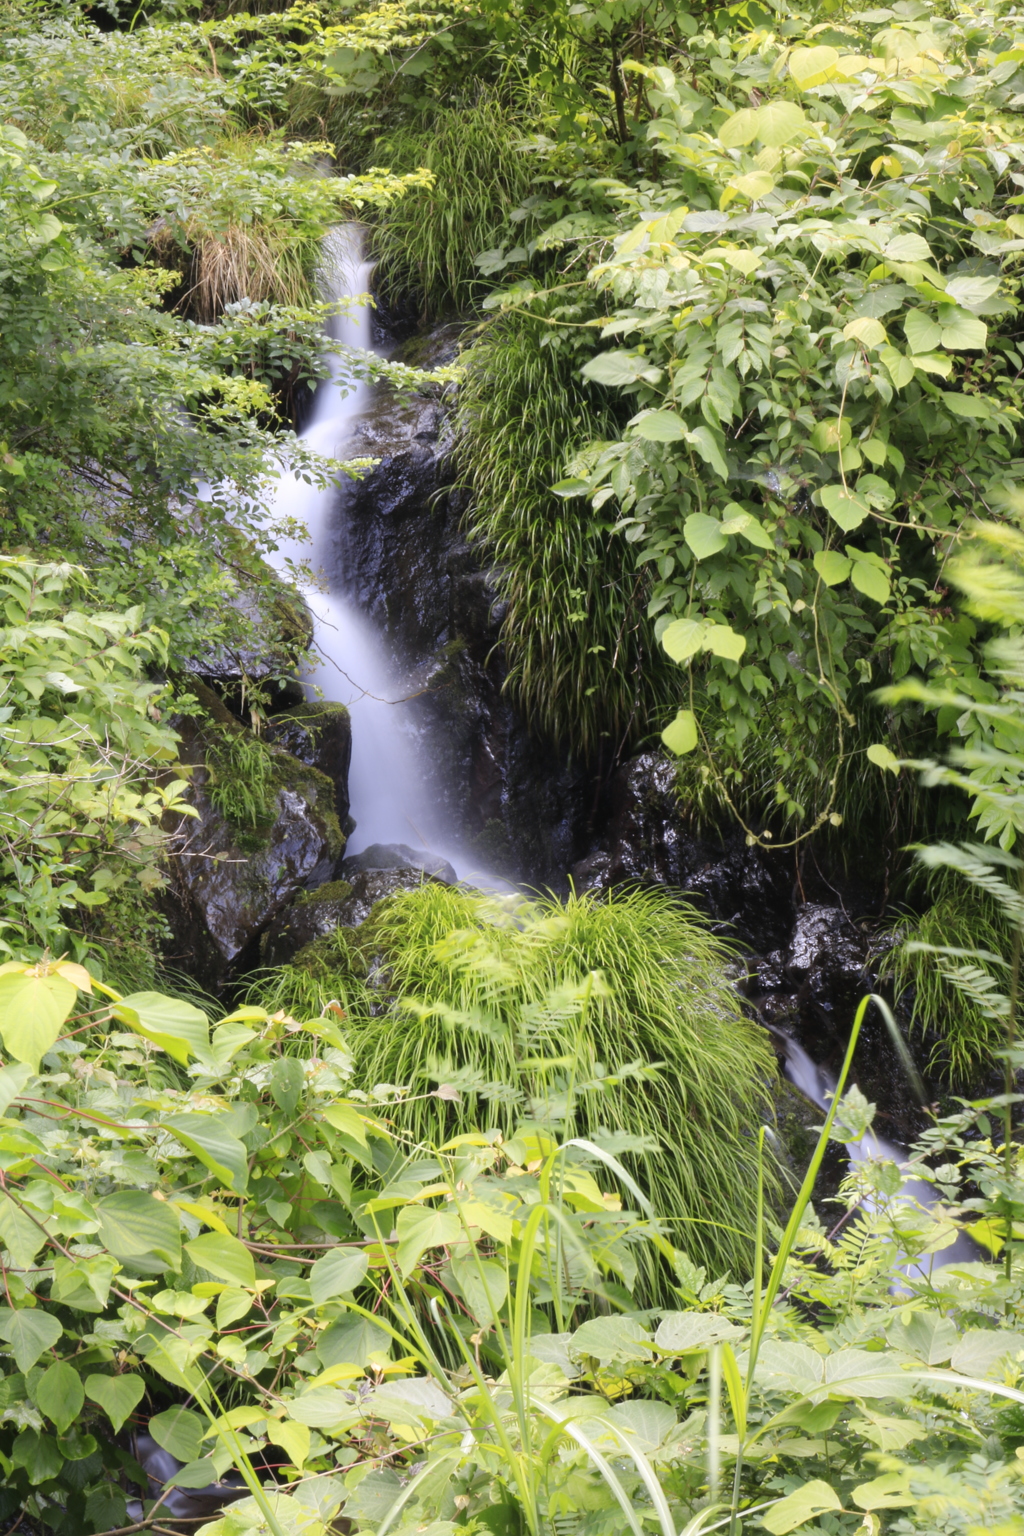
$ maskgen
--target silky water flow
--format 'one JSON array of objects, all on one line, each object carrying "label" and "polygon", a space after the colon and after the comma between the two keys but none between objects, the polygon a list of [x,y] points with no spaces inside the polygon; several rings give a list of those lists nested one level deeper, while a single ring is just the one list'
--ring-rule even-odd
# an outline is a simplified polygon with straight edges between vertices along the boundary
[{"label": "silky water flow", "polygon": [[[305,561],[319,581],[302,592],[315,622],[311,660],[303,679],[310,696],[347,704],[351,715],[353,745],[348,789],[356,828],[348,850],[354,853],[377,843],[403,843],[447,859],[461,878],[483,887],[508,889],[507,883],[487,875],[437,823],[416,758],[417,745],[408,702],[403,701],[403,681],[392,673],[378,636],[345,594],[339,539],[351,482],[343,473],[323,491],[289,474],[281,475],[270,514],[276,519],[290,518],[307,529],[308,541],[284,538],[269,559],[283,573]],[[369,288],[373,265],[365,258],[364,231],[351,223],[332,230],[325,243],[321,281],[324,298],[336,301],[352,300],[329,322],[328,333],[336,345],[329,354],[330,376],[317,388],[303,439],[321,455],[342,462],[351,457],[356,421],[372,406],[373,384],[350,376],[352,354],[373,352]]]}]

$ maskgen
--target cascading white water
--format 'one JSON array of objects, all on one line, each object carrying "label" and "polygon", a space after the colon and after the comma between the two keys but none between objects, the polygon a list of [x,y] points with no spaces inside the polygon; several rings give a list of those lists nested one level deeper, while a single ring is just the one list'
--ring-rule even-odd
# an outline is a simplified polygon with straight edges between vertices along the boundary
[{"label": "cascading white water", "polygon": [[[401,702],[402,683],[392,675],[381,646],[371,627],[342,593],[336,548],[339,513],[344,504],[346,477],[322,491],[286,473],[279,480],[272,515],[277,519],[291,518],[308,529],[309,543],[282,538],[271,560],[279,570],[305,560],[327,587],[306,589],[304,595],[314,618],[314,653],[304,679],[311,694],[348,705],[352,720],[352,756],[349,780],[350,799],[357,828],[350,845],[351,853],[375,843],[405,843],[439,854],[453,863],[461,876],[490,884],[439,832],[415,760],[407,706]],[[364,297],[331,321],[328,332],[339,348],[330,353],[331,375],[317,389],[303,439],[324,457],[345,460],[356,422],[371,403],[371,385],[349,378],[342,348],[372,351],[370,307]],[[324,245],[323,295],[333,301],[367,294],[373,265],[365,259],[362,228],[351,224],[333,230]]]},{"label": "cascading white water", "polygon": [[[807,1098],[827,1112],[836,1088],[836,1083],[791,1036],[777,1030],[785,1055],[785,1075]],[[949,1265],[975,1261],[979,1255],[976,1247],[967,1236],[960,1234],[950,1246],[915,1263],[899,1259],[894,1267],[912,1278],[927,1277],[931,1272]],[[852,1165],[878,1159],[892,1160],[904,1171],[908,1165],[906,1149],[887,1141],[870,1130],[857,1141],[846,1143],[846,1149]],[[906,1203],[915,1203],[930,1210],[938,1203],[939,1197],[934,1187],[925,1180],[905,1179],[899,1198]]]}]

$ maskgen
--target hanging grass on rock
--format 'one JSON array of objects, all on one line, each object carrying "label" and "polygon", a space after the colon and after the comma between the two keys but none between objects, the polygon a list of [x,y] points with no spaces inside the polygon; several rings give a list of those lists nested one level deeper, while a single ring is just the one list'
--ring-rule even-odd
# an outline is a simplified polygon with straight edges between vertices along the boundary
[{"label": "hanging grass on rock", "polygon": [[769,1093],[777,1069],[765,1034],[745,1018],[725,975],[730,951],[688,906],[659,893],[642,891],[509,903],[461,889],[430,883],[381,903],[365,928],[320,941],[285,972],[273,973],[253,994],[267,1006],[309,1006],[338,998],[347,1012],[345,1032],[361,1081],[401,1085],[411,1096],[401,1115],[402,1129],[417,1140],[442,1140],[463,1130],[500,1126],[507,1135],[525,1118],[596,1142],[622,1158],[671,1227],[674,1240],[700,1261],[738,1273],[749,1263],[756,1183],[757,1127],[770,1114]]}]

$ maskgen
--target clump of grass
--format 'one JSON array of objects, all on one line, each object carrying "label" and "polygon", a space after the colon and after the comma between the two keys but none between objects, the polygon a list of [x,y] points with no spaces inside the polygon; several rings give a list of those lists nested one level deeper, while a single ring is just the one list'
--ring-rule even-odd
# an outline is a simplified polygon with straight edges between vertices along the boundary
[{"label": "clump of grass", "polygon": [[1009,953],[1008,927],[996,903],[974,888],[947,877],[933,883],[934,901],[920,917],[900,919],[897,930],[899,941],[888,955],[882,975],[893,985],[897,1000],[910,1005],[910,1029],[930,1048],[926,1068],[953,1088],[967,1091],[1005,1034],[1005,1023],[981,1006],[981,1000],[950,977],[963,964],[984,965]]},{"label": "clump of grass", "polygon": [[205,751],[205,761],[209,779],[207,792],[212,805],[240,832],[254,834],[271,824],[276,812],[276,790],[275,766],[270,752],[255,736],[238,729],[219,729]]},{"label": "clump of grass", "polygon": [[[692,908],[660,892],[634,891],[510,903],[458,888],[429,883],[381,903],[363,931],[338,937],[332,961],[327,939],[254,992],[264,1006],[314,1002],[330,991],[350,1013],[345,1028],[359,1082],[407,1085],[411,1099],[401,1112],[403,1129],[418,1140],[441,1140],[458,1131],[499,1126],[508,1134],[525,1119],[558,1121],[563,1131],[612,1144],[694,1259],[739,1273],[749,1265],[755,1210],[758,1126],[770,1112],[769,1093],[777,1068],[765,1033],[744,1017],[725,972],[730,952]],[[454,1085],[460,1101],[431,1096],[436,1084]],[[368,968],[367,980],[359,981],[353,948]],[[659,1150],[643,1153],[654,1138]]]},{"label": "clump of grass", "polygon": [[574,347],[543,347],[544,324],[520,317],[497,322],[469,356],[459,403],[464,479],[474,494],[467,520],[469,535],[483,545],[498,568],[497,584],[507,608],[501,631],[508,667],[507,688],[536,731],[591,758],[605,747],[608,757],[646,732],[670,704],[679,673],[655,643],[652,625],[645,614],[649,580],[622,536],[611,531],[613,522],[579,498],[562,499],[551,492],[574,452],[588,442],[619,435],[612,413],[579,378],[580,357]]},{"label": "clump of grass", "polygon": [[514,227],[519,238],[524,226],[510,226],[510,216],[525,202],[531,188],[531,167],[518,145],[524,131],[513,114],[492,98],[469,106],[437,110],[426,128],[405,124],[374,141],[373,161],[399,175],[424,167],[434,173],[434,186],[407,193],[380,212],[373,239],[379,290],[387,303],[415,294],[426,318],[438,315],[448,307],[466,308],[493,285],[482,277],[475,258],[499,242]]}]

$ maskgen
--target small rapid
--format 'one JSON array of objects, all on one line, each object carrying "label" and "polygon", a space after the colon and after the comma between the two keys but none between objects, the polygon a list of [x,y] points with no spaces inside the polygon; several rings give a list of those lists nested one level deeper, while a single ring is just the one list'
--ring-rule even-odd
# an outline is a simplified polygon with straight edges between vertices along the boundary
[{"label": "small rapid", "polygon": [[[836,1090],[836,1081],[813,1060],[797,1041],[781,1030],[773,1030],[785,1055],[785,1076],[804,1096],[827,1113]],[[952,1244],[915,1263],[902,1254],[897,1253],[895,1268],[911,1279],[926,1279],[939,1268],[976,1261],[980,1254],[971,1239],[961,1232]],[[906,1174],[908,1167],[907,1149],[882,1138],[869,1129],[860,1139],[845,1143],[851,1167],[874,1160],[891,1160]],[[916,1204],[931,1212],[938,1203],[939,1197],[934,1187],[925,1180],[905,1177],[898,1199],[908,1205]]]}]

